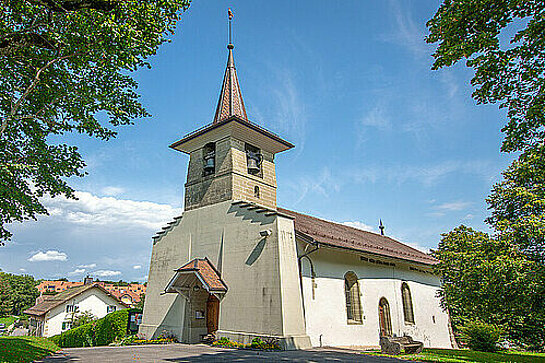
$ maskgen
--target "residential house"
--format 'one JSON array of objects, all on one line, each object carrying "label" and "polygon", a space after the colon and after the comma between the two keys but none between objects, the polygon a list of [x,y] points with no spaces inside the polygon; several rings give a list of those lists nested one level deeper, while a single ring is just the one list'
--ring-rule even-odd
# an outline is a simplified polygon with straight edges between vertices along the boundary
[{"label": "residential house", "polygon": [[115,295],[96,283],[88,284],[71,288],[54,295],[43,295],[38,298],[34,306],[24,311],[24,313],[30,315],[30,324],[33,329],[33,335],[46,337],[50,337],[71,329],[74,320],[80,313],[87,312],[92,314],[97,318],[101,318],[110,313],[119,310],[128,308],[129,306],[118,299]]}]

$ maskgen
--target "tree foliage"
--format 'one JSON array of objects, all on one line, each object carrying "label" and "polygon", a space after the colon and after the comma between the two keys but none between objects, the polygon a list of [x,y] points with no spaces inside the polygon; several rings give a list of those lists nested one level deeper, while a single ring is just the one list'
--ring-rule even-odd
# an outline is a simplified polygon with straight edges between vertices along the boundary
[{"label": "tree foliage", "polygon": [[501,238],[493,238],[487,234],[461,225],[443,236],[437,250],[432,254],[440,261],[435,270],[442,275],[442,289],[440,293],[442,305],[449,313],[455,329],[459,331],[467,322],[476,320],[504,327],[509,340],[524,347],[532,349],[544,347],[545,339],[545,278],[545,272],[540,264],[528,259],[519,249],[508,240]]},{"label": "tree foliage", "polygon": [[[445,0],[431,20],[427,23],[430,33],[427,38],[427,43],[438,43],[438,47],[434,55],[435,61],[432,68],[437,69],[450,66],[463,59],[467,60],[466,65],[476,71],[471,84],[476,88],[473,94],[474,99],[479,103],[499,103],[501,108],[506,108],[509,121],[503,129],[506,135],[502,148],[503,151],[524,151],[545,139],[545,2],[541,0]],[[507,42],[501,43],[500,34],[505,35],[508,27],[516,32]]]},{"label": "tree foliage", "polygon": [[8,315],[21,315],[23,311],[35,304],[35,300],[40,294],[36,287],[37,283],[33,277],[29,275],[18,275],[0,272],[0,301],[2,313]]},{"label": "tree foliage", "polygon": [[534,151],[522,154],[503,174],[504,180],[494,186],[493,190],[487,201],[492,212],[487,222],[496,229],[503,238],[514,243],[530,258],[545,265],[545,148],[543,144],[537,146]]},{"label": "tree foliage", "polygon": [[7,239],[12,235],[3,227],[7,223],[35,218],[37,214],[46,214],[47,210],[38,199],[44,195],[74,197],[73,191],[65,181],[68,176],[83,176],[84,162],[76,147],[64,143],[62,135],[74,132],[105,140],[116,136],[115,127],[132,124],[134,119],[148,116],[136,92],[137,84],[130,73],[142,67],[150,67],[148,60],[174,29],[182,11],[189,6],[190,0],[3,0],[0,19],[0,239]]}]

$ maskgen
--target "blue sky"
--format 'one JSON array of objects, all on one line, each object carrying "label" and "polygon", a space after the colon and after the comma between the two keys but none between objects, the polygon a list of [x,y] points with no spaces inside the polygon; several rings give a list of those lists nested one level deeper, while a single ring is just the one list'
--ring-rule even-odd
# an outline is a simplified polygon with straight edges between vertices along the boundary
[{"label": "blue sky", "polygon": [[167,147],[187,133],[212,121],[227,58],[226,9],[230,6],[235,14],[234,23],[235,62],[249,118],[294,143],[297,147],[276,157],[279,206],[377,232],[380,217],[386,226],[386,234],[424,250],[436,247],[442,234],[463,223],[478,229],[488,230],[483,221],[487,214],[485,198],[513,157],[500,153],[501,128],[506,122],[505,113],[493,105],[477,106],[471,98],[471,71],[461,65],[439,71],[430,71],[434,46],[425,44],[426,21],[434,15],[440,1],[230,1],[195,1],[185,14],[170,44],[165,44],[151,61],[153,68],[136,72],[141,98],[153,117],[137,121],[136,126],[122,128],[116,141],[103,142],[76,135],[68,139],[78,145],[88,165],[88,176],[68,181],[78,191],[79,201],[43,200],[53,213],[36,221],[9,226],[15,235],[13,241],[0,249],[0,269],[10,272],[31,274],[38,278],[66,277],[79,281],[87,274],[106,279],[145,280],[148,273],[152,234],[181,211],[188,157]]}]

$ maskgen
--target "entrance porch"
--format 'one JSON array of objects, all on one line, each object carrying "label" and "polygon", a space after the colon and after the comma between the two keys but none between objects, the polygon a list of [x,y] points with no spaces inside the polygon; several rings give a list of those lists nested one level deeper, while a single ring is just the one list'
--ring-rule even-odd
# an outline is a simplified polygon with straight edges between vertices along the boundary
[{"label": "entrance porch", "polygon": [[185,307],[184,320],[181,335],[182,342],[189,343],[198,343],[210,339],[214,339],[219,326],[219,322],[220,302],[227,291],[227,286],[220,276],[220,274],[208,259],[194,259],[176,270],[174,275],[165,289],[165,293],[177,293],[185,299]]}]

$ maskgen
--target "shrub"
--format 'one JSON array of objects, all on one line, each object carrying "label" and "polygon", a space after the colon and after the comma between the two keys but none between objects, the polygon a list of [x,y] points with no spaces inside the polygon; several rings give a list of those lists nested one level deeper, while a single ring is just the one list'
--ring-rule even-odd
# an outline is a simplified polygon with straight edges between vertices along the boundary
[{"label": "shrub", "polygon": [[263,338],[266,340],[264,341],[259,337],[254,338],[251,343],[246,345],[233,341],[226,337],[222,337],[211,344],[211,345],[228,348],[245,349],[273,350],[280,350],[281,348],[276,338]]},{"label": "shrub", "polygon": [[54,342],[62,348],[69,347],[101,346],[110,344],[115,341],[119,341],[126,336],[129,312],[142,312],[138,309],[126,309],[111,313],[100,319],[91,323],[85,324],[50,338]]},{"label": "shrub", "polygon": [[503,332],[501,328],[495,325],[485,323],[477,321],[470,321],[463,326],[461,330],[461,337],[463,342],[465,342],[470,349],[478,351],[493,352],[498,350],[498,344]]}]

